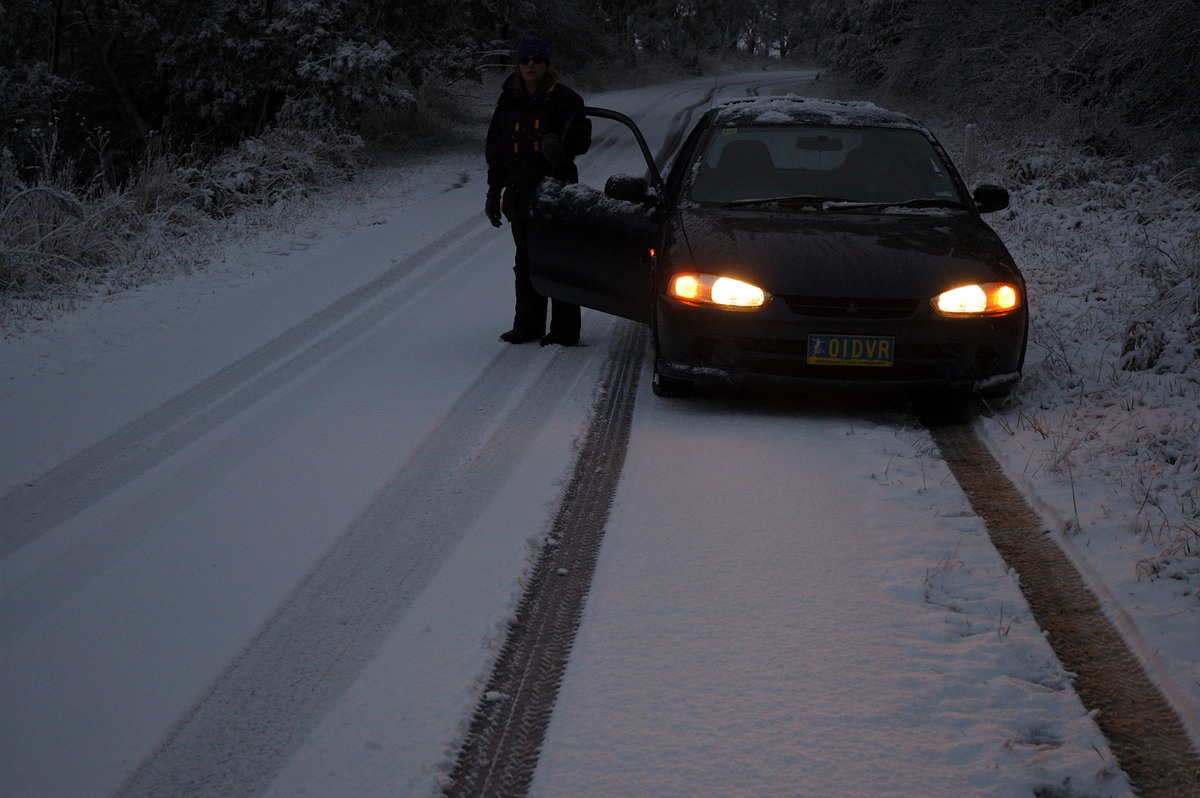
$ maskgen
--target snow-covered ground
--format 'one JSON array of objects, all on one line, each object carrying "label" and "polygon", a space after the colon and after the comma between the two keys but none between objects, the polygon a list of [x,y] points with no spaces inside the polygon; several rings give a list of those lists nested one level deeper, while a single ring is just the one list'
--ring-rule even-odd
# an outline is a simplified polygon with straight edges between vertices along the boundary
[{"label": "snow-covered ground", "polygon": [[[567,350],[497,343],[510,318],[511,237],[484,221],[481,158],[464,153],[370,174],[292,226],[228,244],[205,272],[109,297],[0,341],[0,791],[7,796],[103,795],[118,789],[174,728],[199,741],[169,761],[191,776],[213,769],[234,792],[279,795],[429,795],[444,778],[571,464],[618,321],[585,311],[584,347]],[[642,379],[629,452],[589,602],[532,789],[537,795],[915,795],[1130,794],[1125,780],[928,435],[889,410],[767,403],[722,395],[689,402],[656,400]],[[1196,197],[1157,182],[1152,167],[1112,176],[1097,162],[1062,163],[1057,153],[1030,148],[1012,212],[990,217],[1029,277],[1035,316],[1027,378],[1015,402],[976,425],[1092,584],[1200,740],[1200,561],[1197,557],[1198,380],[1185,303],[1173,305],[1172,282],[1197,287]],[[586,98],[634,116],[657,147],[674,124],[708,105],[711,79]],[[640,168],[638,153],[598,131],[597,145],[579,164],[585,182]],[[770,73],[723,79],[717,97],[810,89],[807,73]],[[1158,358],[1147,372],[1120,369],[1126,321],[1144,312]],[[302,677],[279,688],[271,677],[289,667]]]}]

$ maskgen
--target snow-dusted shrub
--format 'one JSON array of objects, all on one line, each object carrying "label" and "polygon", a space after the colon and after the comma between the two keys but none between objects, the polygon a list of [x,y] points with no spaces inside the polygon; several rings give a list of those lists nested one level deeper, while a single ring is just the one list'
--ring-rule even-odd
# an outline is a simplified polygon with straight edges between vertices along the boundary
[{"label": "snow-dusted shrub", "polygon": [[70,306],[82,292],[119,290],[195,266],[190,237],[212,225],[214,217],[226,217],[246,207],[275,204],[345,180],[362,167],[362,144],[358,137],[326,131],[277,129],[226,152],[207,163],[188,164],[169,154],[146,160],[125,189],[83,191],[77,188],[69,164],[54,170],[43,170],[44,178],[31,185],[22,182],[11,154],[0,155],[0,321],[17,314],[41,314],[56,306]]},{"label": "snow-dusted shrub", "polygon": [[362,112],[357,119],[357,128],[372,155],[384,156],[441,146],[447,143],[476,135],[475,130],[489,119],[499,92],[498,83],[489,92],[483,85],[465,82],[451,86],[442,80],[425,84],[413,93],[413,101],[405,104],[375,105]]},{"label": "snow-dusted shrub", "polygon": [[195,224],[199,214],[211,203],[212,192],[204,184],[204,174],[199,168],[183,164],[179,158],[168,155],[147,161],[136,175],[127,193],[127,199],[132,205],[136,213],[143,217],[157,216],[169,223],[174,222],[183,225]]},{"label": "snow-dusted shrub", "polygon": [[210,211],[219,215],[248,204],[268,203],[303,195],[310,190],[346,179],[362,167],[362,140],[355,135],[278,127],[262,136],[246,140],[239,146],[224,153],[203,169],[203,190],[207,193]]},{"label": "snow-dusted shrub", "polygon": [[280,112],[279,119],[284,126],[297,121],[317,122],[339,117],[356,117],[368,108],[389,108],[410,106],[414,99],[412,93],[402,86],[391,65],[396,59],[396,52],[386,43],[340,42],[329,52],[310,52],[296,66],[296,76],[309,90],[289,97]]},{"label": "snow-dusted shrub", "polygon": [[78,283],[92,274],[105,270],[125,252],[129,216],[119,196],[112,194],[85,199],[73,190],[69,165],[57,176],[29,185],[20,179],[10,153],[0,154],[0,277],[0,296],[47,297],[72,293]]}]

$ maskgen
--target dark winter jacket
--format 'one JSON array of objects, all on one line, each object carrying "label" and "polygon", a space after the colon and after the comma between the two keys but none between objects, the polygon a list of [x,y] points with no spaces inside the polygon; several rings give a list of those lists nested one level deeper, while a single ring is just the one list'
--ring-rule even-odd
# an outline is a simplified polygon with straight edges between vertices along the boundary
[{"label": "dark winter jacket", "polygon": [[[587,151],[591,141],[591,121],[581,114],[576,115],[569,131],[564,129],[572,115],[584,106],[582,97],[561,83],[554,82],[528,98],[515,91],[518,76],[514,74],[507,79],[493,115],[486,140],[486,156],[489,188],[504,188],[504,213],[510,220],[524,217],[528,212],[533,193],[541,179],[548,176],[567,182],[577,182],[578,172],[573,159]],[[565,163],[555,168],[541,153],[541,138],[548,134],[558,135],[568,158]]]}]

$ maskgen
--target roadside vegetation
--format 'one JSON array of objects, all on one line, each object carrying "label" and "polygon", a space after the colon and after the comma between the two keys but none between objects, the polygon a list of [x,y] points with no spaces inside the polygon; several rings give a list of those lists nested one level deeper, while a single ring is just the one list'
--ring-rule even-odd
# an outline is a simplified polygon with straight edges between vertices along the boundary
[{"label": "roadside vegetation", "polygon": [[[428,0],[403,6],[369,0],[204,0],[101,0],[15,0],[0,5],[0,324],[11,335],[25,318],[51,316],[84,298],[202,267],[205,242],[236,218],[241,225],[275,224],[288,206],[351,178],[374,161],[461,144],[480,131],[489,98],[480,89],[508,67],[513,42],[533,31],[553,42],[557,67],[587,91],[742,67],[808,64],[825,69],[820,90],[842,92],[912,113],[933,124],[975,183],[996,182],[1013,190],[1014,208],[993,221],[1027,271],[1031,286],[1035,364],[1002,422],[1043,440],[1026,471],[1078,478],[1117,450],[1127,472],[1098,476],[1134,496],[1137,532],[1163,552],[1140,566],[1151,575],[1200,550],[1200,173],[1200,13],[1193,0],[1061,0],[974,4],[951,0],[755,0],[748,3],[609,0]],[[969,148],[961,131],[972,122],[977,143]]]},{"label": "roadside vegetation", "polygon": [[[1003,237],[1027,275],[1032,311],[1029,369],[1011,407],[998,418],[1010,434],[1028,437],[1029,458],[1021,470],[1031,484],[1053,479],[1068,486],[1072,496],[1065,531],[1086,535],[1089,511],[1130,507],[1131,529],[1147,546],[1148,553],[1135,565],[1139,576],[1169,575],[1181,581],[1195,605],[1200,606],[1200,195],[1192,175],[1178,173],[1165,157],[1145,162],[1130,158],[1102,157],[1055,141],[1022,143],[998,152],[998,178],[1013,187],[1014,209],[989,221]],[[1084,492],[1087,484],[1103,486],[1103,491]]]}]

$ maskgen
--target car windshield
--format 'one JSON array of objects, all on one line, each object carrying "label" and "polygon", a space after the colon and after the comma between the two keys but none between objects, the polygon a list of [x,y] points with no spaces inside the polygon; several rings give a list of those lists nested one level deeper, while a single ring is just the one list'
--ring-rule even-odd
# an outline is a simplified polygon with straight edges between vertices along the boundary
[{"label": "car windshield", "polygon": [[906,128],[858,128],[831,126],[757,126],[715,129],[694,166],[687,197],[702,204],[739,205],[774,202],[812,207],[853,207],[856,203],[871,206],[896,204],[917,207],[951,207],[965,204],[941,154],[920,131]]}]

